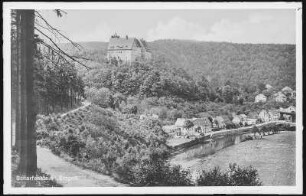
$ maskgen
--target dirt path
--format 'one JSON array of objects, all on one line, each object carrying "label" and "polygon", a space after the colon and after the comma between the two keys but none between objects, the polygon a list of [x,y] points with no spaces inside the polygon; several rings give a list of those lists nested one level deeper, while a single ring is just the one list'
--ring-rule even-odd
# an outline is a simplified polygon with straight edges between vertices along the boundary
[{"label": "dirt path", "polygon": [[63,117],[67,115],[68,114],[73,113],[77,111],[90,105],[91,103],[87,101],[85,101],[81,104],[83,105],[75,109],[69,111],[65,113],[61,114],[61,117]]},{"label": "dirt path", "polygon": [[55,155],[48,149],[37,146],[37,162],[38,166],[43,172],[48,174],[57,181],[57,182],[65,187],[106,187],[127,186],[116,181],[109,176],[105,175],[92,171],[78,167],[70,163]]}]

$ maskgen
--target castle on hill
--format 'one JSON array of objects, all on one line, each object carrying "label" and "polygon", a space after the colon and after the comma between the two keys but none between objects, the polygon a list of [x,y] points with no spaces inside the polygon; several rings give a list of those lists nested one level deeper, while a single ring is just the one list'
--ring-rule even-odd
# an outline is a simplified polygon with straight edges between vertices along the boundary
[{"label": "castle on hill", "polygon": [[120,64],[130,64],[135,61],[140,60],[147,60],[151,59],[151,54],[148,48],[148,46],[145,40],[127,36],[122,38],[116,34],[115,34],[110,38],[107,51],[107,58],[110,63],[114,60],[115,60]]}]

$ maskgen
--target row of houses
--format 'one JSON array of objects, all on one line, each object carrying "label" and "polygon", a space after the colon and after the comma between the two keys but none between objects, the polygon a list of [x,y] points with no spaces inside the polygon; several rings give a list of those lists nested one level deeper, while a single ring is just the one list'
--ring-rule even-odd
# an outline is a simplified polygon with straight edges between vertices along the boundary
[{"label": "row of houses", "polygon": [[[294,91],[289,87],[285,87],[280,91],[278,92],[273,94],[272,97],[273,100],[280,103],[285,102],[289,99],[295,99],[296,95],[296,92]],[[258,94],[255,98],[255,103],[262,102],[266,102],[268,98],[263,94]],[[268,90],[271,88],[267,89]]]},{"label": "row of houses", "polygon": [[175,137],[179,137],[196,138],[203,136],[208,133],[212,131],[212,127],[213,128],[211,119],[207,118],[194,118],[190,119],[182,118],[178,118],[175,123],[176,124],[172,125],[163,126],[163,130],[169,134]]},{"label": "row of houses", "polygon": [[[246,116],[246,114],[239,114],[232,113],[232,119],[226,115],[219,116],[213,117],[207,114],[205,117],[188,119],[184,118],[178,118],[174,125],[163,126],[163,130],[169,134],[174,137],[184,137],[195,138],[203,136],[213,131],[218,130],[235,128],[245,126],[250,126],[259,123],[267,122],[272,121],[279,120],[282,112],[290,113],[295,112],[295,106],[291,106],[285,109],[281,107],[279,110],[273,109],[275,110],[261,110],[259,113],[255,112],[249,112]],[[284,115],[285,120],[290,120],[291,115]]]}]

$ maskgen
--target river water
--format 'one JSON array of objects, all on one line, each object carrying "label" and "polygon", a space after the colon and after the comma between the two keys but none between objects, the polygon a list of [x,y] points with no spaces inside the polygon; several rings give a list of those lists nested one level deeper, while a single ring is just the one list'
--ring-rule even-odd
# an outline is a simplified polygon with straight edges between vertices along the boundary
[{"label": "river water", "polygon": [[214,168],[215,166],[219,166],[223,172],[225,171],[230,163],[236,163],[240,166],[245,167],[251,165],[258,170],[260,180],[262,181],[264,186],[284,186],[295,185],[295,175],[296,171],[295,164],[295,153],[296,149],[295,136],[295,132],[284,131],[277,134],[265,136],[263,139],[250,140],[222,149],[211,155],[190,159],[180,159],[176,160],[175,157],[171,162],[174,164],[179,164],[186,168],[190,169],[192,173],[196,173],[202,169],[207,170]]}]

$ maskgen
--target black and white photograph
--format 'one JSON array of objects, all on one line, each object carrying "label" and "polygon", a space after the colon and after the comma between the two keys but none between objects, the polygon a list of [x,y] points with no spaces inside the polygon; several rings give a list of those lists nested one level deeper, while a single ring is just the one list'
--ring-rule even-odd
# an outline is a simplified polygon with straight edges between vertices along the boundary
[{"label": "black and white photograph", "polygon": [[266,2],[241,3],[175,2],[3,2],[3,90],[4,193],[9,194],[213,194],[303,194],[302,148],[303,125],[302,96],[302,3]]}]

